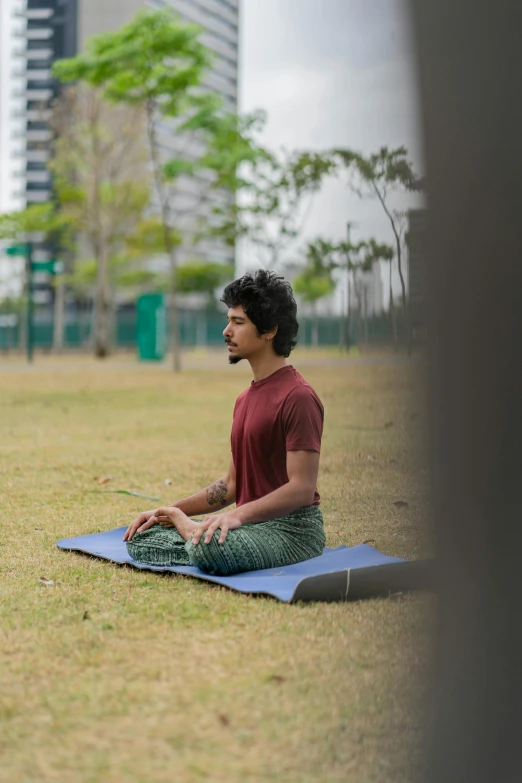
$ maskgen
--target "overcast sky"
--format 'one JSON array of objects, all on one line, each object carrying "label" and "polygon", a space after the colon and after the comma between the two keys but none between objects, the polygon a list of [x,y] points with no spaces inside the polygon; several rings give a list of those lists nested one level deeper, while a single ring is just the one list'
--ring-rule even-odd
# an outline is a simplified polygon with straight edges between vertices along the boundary
[{"label": "overcast sky", "polygon": [[[262,107],[269,115],[263,139],[267,146],[323,150],[335,146],[348,147],[366,153],[376,152],[383,144],[392,147],[406,145],[417,168],[421,169],[421,151],[414,65],[405,0],[242,0],[240,102],[243,112]],[[391,241],[388,225],[374,202],[362,202],[339,182],[331,181],[314,201],[305,228],[307,237],[345,238],[347,220],[354,221],[353,241],[373,235]],[[397,209],[415,205],[415,199],[410,196],[397,203]]]}]

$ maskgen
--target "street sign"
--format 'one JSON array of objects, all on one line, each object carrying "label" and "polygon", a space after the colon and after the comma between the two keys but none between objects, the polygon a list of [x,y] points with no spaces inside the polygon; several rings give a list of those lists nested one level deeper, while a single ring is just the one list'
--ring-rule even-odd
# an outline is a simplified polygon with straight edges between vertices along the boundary
[{"label": "street sign", "polygon": [[25,255],[28,253],[29,247],[27,244],[22,244],[20,245],[16,245],[9,247],[5,249],[6,254],[11,256],[20,255]]},{"label": "street sign", "polygon": [[42,262],[33,262],[31,265],[31,269],[34,273],[36,271],[47,272],[53,275],[60,274],[63,272],[64,268],[63,262],[59,260],[55,259],[49,259],[48,261]]}]

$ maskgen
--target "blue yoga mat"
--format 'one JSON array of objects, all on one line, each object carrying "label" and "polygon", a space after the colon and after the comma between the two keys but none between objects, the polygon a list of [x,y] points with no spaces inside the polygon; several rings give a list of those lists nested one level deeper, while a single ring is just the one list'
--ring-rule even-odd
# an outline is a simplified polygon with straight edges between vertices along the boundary
[{"label": "blue yoga mat", "polygon": [[326,548],[321,556],[296,564],[284,567],[247,572],[223,577],[210,575],[193,566],[157,566],[135,562],[130,556],[122,539],[126,526],[114,530],[59,540],[56,545],[61,549],[81,552],[120,564],[126,564],[140,569],[161,572],[171,572],[210,581],[243,593],[270,595],[284,602],[307,601],[344,601],[427,586],[425,575],[427,561],[406,561],[401,558],[388,556],[365,544],[349,548],[342,545],[334,549]]}]

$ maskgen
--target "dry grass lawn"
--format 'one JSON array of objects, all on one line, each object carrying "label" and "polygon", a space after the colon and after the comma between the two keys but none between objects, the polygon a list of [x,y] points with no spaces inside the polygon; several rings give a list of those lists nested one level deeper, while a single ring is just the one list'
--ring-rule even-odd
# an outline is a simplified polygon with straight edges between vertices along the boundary
[{"label": "dry grass lawn", "polygon": [[[170,500],[204,486],[222,474],[228,461],[231,416],[235,397],[250,382],[248,368],[210,361],[208,369],[188,369],[178,378],[163,368],[139,367],[125,360],[103,367],[78,357],[58,360],[38,358],[34,370],[18,370],[15,362],[0,363],[0,494],[0,783],[168,783],[281,781],[291,783],[403,783],[417,764],[421,694],[418,682],[424,665],[430,601],[427,596],[402,596],[349,604],[284,605],[268,598],[251,598],[188,578],[154,575],[55,549],[56,539],[122,526],[156,503],[102,491],[126,488]],[[405,365],[317,366],[297,351],[293,362],[318,391],[327,410],[320,480],[329,546],[352,545],[371,539],[386,553],[418,558],[426,552],[422,521],[426,517],[427,495],[422,486],[422,462],[418,447],[422,417],[416,392],[419,370]],[[100,486],[95,479],[110,475],[112,480]],[[407,508],[392,505],[398,499],[408,502]],[[47,586],[38,580],[42,576],[55,582]]]}]

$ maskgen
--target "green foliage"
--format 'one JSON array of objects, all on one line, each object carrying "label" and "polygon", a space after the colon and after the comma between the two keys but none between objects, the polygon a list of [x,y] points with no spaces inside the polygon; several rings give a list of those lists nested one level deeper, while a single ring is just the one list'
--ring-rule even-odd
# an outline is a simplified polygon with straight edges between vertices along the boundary
[{"label": "green foliage", "polygon": [[[132,232],[126,236],[125,241],[126,252],[129,258],[143,258],[149,256],[166,252],[167,250],[165,239],[165,233],[163,221],[157,216],[153,215],[149,215],[136,223]],[[181,237],[176,233],[172,232],[171,240],[177,244],[181,244]]]},{"label": "green foliage", "polygon": [[97,263],[96,259],[91,258],[89,259],[78,259],[71,274],[67,276],[67,282],[75,289],[79,292],[88,290],[96,283]]},{"label": "green foliage", "polygon": [[306,252],[307,263],[301,274],[296,277],[293,284],[294,290],[301,295],[303,301],[313,303],[332,292],[335,288],[335,284],[332,278],[332,258],[336,250],[335,246],[319,238],[314,242],[309,243]]},{"label": "green foliage", "polygon": [[394,251],[392,247],[384,243],[379,243],[373,238],[355,243],[344,242],[336,243],[320,238],[308,244],[306,252],[307,264],[299,280],[299,286],[307,285],[301,281],[302,276],[320,279],[330,279],[333,271],[343,269],[350,273],[355,281],[359,273],[370,272],[375,263],[381,260],[390,261],[394,258]]},{"label": "green foliage", "polygon": [[[161,289],[165,287],[165,276],[149,270],[136,266],[136,262],[124,255],[116,256],[109,258],[107,271],[108,283],[113,289],[129,288],[141,291]],[[66,276],[66,282],[78,294],[85,294],[92,291],[96,283],[98,265],[96,259],[92,258],[76,260],[73,271]]]},{"label": "green foliage", "polygon": [[329,275],[319,276],[313,275],[307,268],[300,275],[295,278],[293,286],[295,292],[301,295],[305,302],[314,302],[322,298],[332,292],[334,288],[334,283]]},{"label": "green foliage", "polygon": [[143,9],[129,23],[118,30],[94,36],[88,41],[85,53],[70,59],[58,61],[53,67],[53,74],[63,82],[82,81],[101,89],[105,98],[115,103],[132,105],[144,109],[147,116],[147,128],[157,185],[165,180],[174,181],[183,176],[193,176],[197,168],[197,161],[178,157],[165,162],[161,157],[157,137],[157,122],[162,118],[179,118],[176,132],[181,135],[190,131],[208,131],[213,125],[220,103],[218,97],[198,91],[204,70],[212,64],[211,51],[199,41],[200,29],[196,25],[181,23],[171,9],[159,11]]},{"label": "green foliage", "polygon": [[193,261],[178,267],[176,276],[177,290],[181,293],[206,293],[210,299],[212,297],[215,289],[232,278],[234,274],[234,270],[233,265],[226,265],[218,263]]},{"label": "green foliage", "polygon": [[70,222],[63,212],[58,211],[56,203],[48,202],[47,203],[30,205],[23,210],[0,215],[0,238],[14,240],[22,238],[27,234],[44,232],[47,236],[54,232],[70,230]]},{"label": "green foliage", "polygon": [[[390,191],[405,190],[409,192],[418,192],[424,189],[424,183],[414,170],[405,147],[401,146],[393,150],[383,147],[376,153],[366,157],[349,150],[333,150],[333,158],[348,171],[350,186],[360,196],[369,195],[377,198],[390,224],[394,238],[398,269],[401,283],[403,311],[407,322],[409,323],[408,305],[402,265],[404,214],[391,209],[388,199]],[[408,329],[408,353],[411,354],[413,334],[409,324]],[[390,283],[390,309],[394,308]],[[393,256],[387,255],[386,260],[392,262]]]},{"label": "green foliage", "polygon": [[390,187],[401,187],[411,192],[417,192],[423,189],[423,182],[414,171],[412,164],[409,160],[406,148],[402,146],[391,150],[383,146],[378,152],[367,157],[347,149],[335,149],[332,154],[333,160],[338,162],[356,177],[354,184],[357,189],[357,177],[363,183],[384,193]]},{"label": "green foliage", "polygon": [[158,288],[162,288],[165,284],[165,276],[146,269],[125,269],[120,271],[116,278],[118,287],[122,287],[142,290],[154,290]]},{"label": "green foliage", "polygon": [[334,172],[336,164],[331,156],[308,152],[301,152],[292,156],[289,162],[288,170],[285,175],[285,183],[289,185],[299,194],[307,191],[316,192],[322,185],[324,177]]},{"label": "green foliage", "polygon": [[335,259],[332,262],[332,267],[349,269],[348,271],[354,271],[369,272],[378,260],[391,261],[394,256],[394,251],[392,247],[384,243],[379,243],[372,238],[369,240],[363,240],[354,244],[347,242],[341,242],[335,248],[337,252]]},{"label": "green foliage", "polygon": [[262,129],[266,121],[264,112],[254,112],[243,116],[234,114],[222,115],[214,114],[207,128],[208,149],[201,161],[201,167],[210,170],[215,176],[213,188],[225,188],[236,194],[242,189],[250,190],[255,187],[249,174],[259,169],[261,164],[274,160],[269,152],[257,143],[256,136]]},{"label": "green foliage", "polygon": [[338,246],[328,241],[318,237],[315,241],[309,243],[306,250],[307,265],[315,272],[320,274],[325,270],[330,272],[336,265],[335,261],[338,253]]},{"label": "green foliage", "polygon": [[163,170],[166,180],[174,180],[182,176],[193,176],[196,170],[196,163],[193,161],[182,159],[172,159],[163,166]]},{"label": "green foliage", "polygon": [[[166,119],[172,120],[170,127],[178,136],[196,136],[200,143],[210,131],[221,103],[214,95],[204,93],[201,87],[203,73],[212,64],[211,52],[199,41],[200,29],[194,25],[181,23],[170,9],[159,11],[145,9],[139,12],[128,24],[113,32],[108,32],[91,38],[84,53],[74,58],[56,63],[53,70],[55,76],[63,82],[80,81],[99,88],[105,98],[116,104],[139,107],[145,115],[145,127],[153,176],[159,202],[164,238],[164,246],[170,258],[170,293],[174,296],[177,264],[176,249],[180,239],[175,225],[188,211],[179,207],[174,197],[179,178],[194,175],[205,150],[188,162],[185,157],[165,161],[164,150],[159,139],[159,124]],[[172,343],[175,369],[180,369],[178,321],[174,305],[171,310]],[[197,212],[193,204],[190,211]]]},{"label": "green foliage", "polygon": [[196,25],[180,23],[170,10],[158,11],[143,9],[130,22],[114,32],[107,32],[94,36],[87,42],[86,51],[74,58],[55,62],[52,73],[62,82],[83,81],[95,86],[103,86],[104,94],[109,100],[143,106],[153,102],[163,116],[181,116],[192,102],[188,91],[200,84],[202,71],[211,65],[210,51],[199,41],[200,29]]},{"label": "green foliage", "polygon": [[228,118],[211,143],[211,151],[205,160],[206,166],[215,172],[215,187],[227,186],[236,194],[236,199],[215,210],[215,221],[210,231],[232,245],[240,238],[247,237],[256,245],[269,254],[269,263],[275,267],[281,253],[299,234],[303,200],[318,191],[325,176],[334,171],[336,162],[330,157],[308,152],[276,155],[262,147],[256,140],[256,136],[262,128],[265,120],[263,113],[256,113],[243,118]]}]

